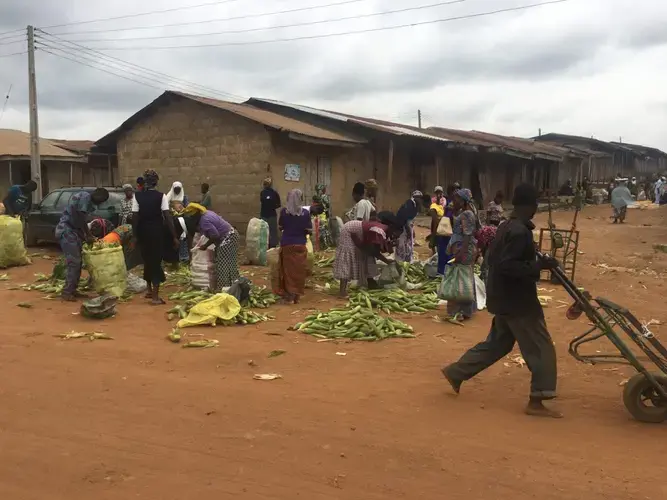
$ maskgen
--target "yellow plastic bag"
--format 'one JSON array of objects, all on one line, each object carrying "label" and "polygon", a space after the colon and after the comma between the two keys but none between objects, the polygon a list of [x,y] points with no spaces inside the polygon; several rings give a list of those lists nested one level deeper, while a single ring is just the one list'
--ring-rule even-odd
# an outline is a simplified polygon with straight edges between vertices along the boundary
[{"label": "yellow plastic bag", "polygon": [[95,291],[101,294],[110,294],[119,298],[123,296],[127,288],[127,271],[122,246],[119,245],[114,247],[109,247],[92,250],[84,248],[82,253],[84,265],[92,278]]},{"label": "yellow plastic bag", "polygon": [[5,268],[26,265],[31,263],[24,244],[23,229],[23,225],[20,219],[6,215],[0,215],[0,268]]},{"label": "yellow plastic bag", "polygon": [[202,326],[206,325],[215,326],[218,320],[230,320],[237,316],[242,309],[238,301],[234,296],[224,293],[219,293],[193,306],[187,317],[179,321],[177,325],[178,328],[185,328],[195,326]]},{"label": "yellow plastic bag", "polygon": [[306,246],[308,254],[307,255],[307,276],[312,276],[314,267],[314,252],[313,245],[310,238],[308,234]]}]

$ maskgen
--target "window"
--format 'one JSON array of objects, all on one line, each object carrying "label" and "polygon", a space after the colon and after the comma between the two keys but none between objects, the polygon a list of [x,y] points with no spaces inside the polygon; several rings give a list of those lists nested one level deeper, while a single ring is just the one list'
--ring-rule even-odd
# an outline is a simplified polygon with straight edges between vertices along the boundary
[{"label": "window", "polygon": [[66,209],[71,198],[74,193],[70,191],[65,191],[64,193],[63,191],[55,206],[55,209],[59,211],[63,211]]},{"label": "window", "polygon": [[45,209],[54,209],[57,200],[61,193],[60,191],[55,191],[57,192],[52,192],[48,194],[45,198],[43,198],[40,204],[40,209],[44,210]]}]

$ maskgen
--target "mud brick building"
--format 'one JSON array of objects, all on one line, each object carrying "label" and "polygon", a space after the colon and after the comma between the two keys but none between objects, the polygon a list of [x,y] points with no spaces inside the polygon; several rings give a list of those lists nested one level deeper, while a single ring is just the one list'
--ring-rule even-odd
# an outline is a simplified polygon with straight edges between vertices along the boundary
[{"label": "mud brick building", "polygon": [[[348,198],[355,181],[372,176],[372,170],[363,138],[315,126],[250,106],[168,91],[124,122],[121,126],[95,143],[100,149],[117,152],[120,177],[123,182],[132,182],[150,167],[160,174],[160,189],[166,192],[174,181],[181,181],[190,200],[197,201],[200,197],[200,185],[204,182],[211,184],[214,209],[243,232],[249,219],[259,215],[259,195],[263,179],[270,175],[274,180],[274,185],[284,199],[290,189],[299,188],[310,196],[317,181],[333,187],[332,203],[341,208],[349,203],[343,199],[343,192]],[[299,165],[299,179],[285,181],[285,165]]]}]

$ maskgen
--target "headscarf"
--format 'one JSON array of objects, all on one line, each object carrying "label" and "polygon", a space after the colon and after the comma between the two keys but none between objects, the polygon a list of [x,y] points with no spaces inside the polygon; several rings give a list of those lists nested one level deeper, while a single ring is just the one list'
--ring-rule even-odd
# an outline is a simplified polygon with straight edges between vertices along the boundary
[{"label": "headscarf", "polygon": [[293,189],[287,194],[286,211],[288,214],[298,216],[302,214],[303,194],[301,190],[297,189]]},{"label": "headscarf", "polygon": [[207,212],[206,208],[200,204],[192,202],[185,208],[182,213],[185,216],[201,215]]},{"label": "headscarf", "polygon": [[472,202],[472,194],[470,190],[466,188],[462,188],[457,190],[454,193],[464,200],[468,204]]},{"label": "headscarf", "polygon": [[134,190],[133,186],[130,184],[123,184],[122,187],[123,191],[128,190]]},{"label": "headscarf", "polygon": [[263,180],[263,186],[264,188],[268,188],[272,186],[272,178],[270,177],[268,177]]},{"label": "headscarf", "polygon": [[[173,201],[183,202],[184,200],[185,194],[182,183],[178,181],[174,181],[171,188],[167,195],[167,199],[170,204]],[[176,194],[174,189],[180,186],[180,193]]]},{"label": "headscarf", "polygon": [[153,189],[157,186],[159,179],[159,175],[155,170],[151,169],[147,169],[144,173],[143,177],[144,179],[144,184],[147,189]]},{"label": "headscarf", "polygon": [[412,193],[411,197],[414,201],[415,198],[423,198],[423,193],[419,190],[414,190]]}]

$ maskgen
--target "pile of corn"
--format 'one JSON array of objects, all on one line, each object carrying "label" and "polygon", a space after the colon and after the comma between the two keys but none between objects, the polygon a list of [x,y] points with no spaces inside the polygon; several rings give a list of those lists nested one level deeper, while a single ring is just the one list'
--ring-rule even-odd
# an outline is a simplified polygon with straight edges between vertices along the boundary
[{"label": "pile of corn", "polygon": [[251,290],[248,307],[253,308],[260,308],[264,309],[269,307],[274,304],[278,301],[278,297],[270,291],[265,287],[259,287],[253,286]]},{"label": "pile of corn", "polygon": [[315,265],[320,268],[332,266],[335,260],[335,255],[324,255],[322,256],[317,258],[316,262],[315,260]]},{"label": "pile of corn", "polygon": [[424,271],[424,266],[420,263],[411,263],[404,262],[402,265],[403,272],[405,277],[408,282],[416,284],[429,280]]},{"label": "pile of corn", "polygon": [[180,286],[186,286],[190,285],[192,280],[191,271],[190,267],[185,265],[181,265],[176,269],[167,273],[166,281],[165,285]]},{"label": "pile of corn", "polygon": [[[56,271],[58,263],[54,269],[54,274],[50,275],[42,273],[35,273],[35,281],[31,284],[23,284],[18,287],[21,289],[27,291],[39,291],[48,295],[49,297],[61,294],[65,285],[65,281],[64,276],[61,278],[56,277]],[[84,292],[88,290],[88,284],[86,280],[81,280],[78,289],[79,292]]]},{"label": "pile of corn", "polygon": [[115,248],[121,246],[119,243],[115,242],[111,243],[100,240],[97,240],[92,243],[86,243],[83,245],[83,249],[89,251],[96,251],[109,248]]},{"label": "pile of corn", "polygon": [[424,313],[432,310],[437,309],[439,300],[436,295],[432,293],[426,294],[410,294],[400,289],[367,290],[359,289],[349,291],[351,292],[349,303],[351,307],[358,306],[364,307],[371,310],[376,309],[384,312],[388,314],[393,313]]},{"label": "pile of corn", "polygon": [[301,323],[296,324],[293,329],[320,339],[348,339],[356,341],[375,341],[390,338],[415,338],[414,331],[411,326],[393,318],[379,316],[371,310],[358,306],[351,308],[335,308],[325,313],[310,315]]}]

